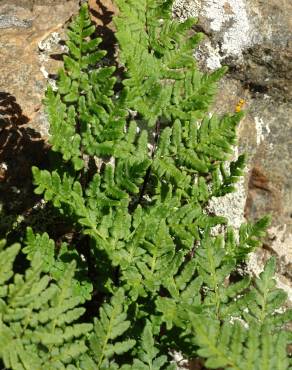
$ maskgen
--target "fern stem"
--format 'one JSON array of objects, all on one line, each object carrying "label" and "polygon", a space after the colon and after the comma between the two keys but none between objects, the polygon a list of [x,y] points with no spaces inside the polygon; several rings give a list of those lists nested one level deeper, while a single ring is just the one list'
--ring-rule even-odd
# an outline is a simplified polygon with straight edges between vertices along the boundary
[{"label": "fern stem", "polygon": [[113,312],[110,318],[109,324],[106,336],[103,344],[100,358],[97,365],[97,370],[99,370],[101,366],[105,356],[105,350],[107,346],[107,344],[110,338],[110,334],[112,330],[113,324],[113,319],[115,312],[116,308],[117,309],[115,305],[113,308]]},{"label": "fern stem", "polygon": [[216,299],[216,316],[219,320],[220,301],[220,296],[217,282],[216,275],[216,269],[215,269],[213,257],[210,251],[209,246],[207,249],[208,257],[208,259],[210,263],[210,266],[211,274],[214,286],[214,290]]}]

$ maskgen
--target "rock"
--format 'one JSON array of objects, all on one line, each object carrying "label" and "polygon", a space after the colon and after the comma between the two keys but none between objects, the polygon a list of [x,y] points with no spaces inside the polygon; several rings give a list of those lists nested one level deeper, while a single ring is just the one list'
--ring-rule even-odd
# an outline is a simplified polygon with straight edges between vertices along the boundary
[{"label": "rock", "polygon": [[[52,33],[63,32],[63,26],[78,9],[78,0],[64,1],[46,1],[44,6],[44,1],[38,1],[34,0],[28,1],[8,1],[1,1],[0,6],[0,28],[2,28],[0,36],[0,43],[1,51],[0,60],[1,66],[0,87],[1,91],[8,93],[16,98],[17,103],[22,107],[24,115],[28,117],[30,126],[40,132],[47,133],[47,128],[43,126],[42,114],[40,113],[41,103],[47,83],[45,69],[49,75],[51,62],[44,66],[44,60],[40,57],[38,44],[42,42]],[[53,68],[55,72],[57,66],[55,64]]]},{"label": "rock", "polygon": [[292,24],[291,20],[292,2],[281,0],[177,0],[173,6],[174,15],[182,19],[191,16],[198,17],[198,23],[194,28],[206,34],[205,40],[195,54],[199,64],[207,70],[213,70],[223,65],[229,65],[229,71],[220,84],[219,94],[213,108],[214,112],[220,113],[234,110],[238,101],[243,98],[246,102],[245,107],[246,115],[239,127],[239,151],[249,154],[248,170],[245,180],[245,186],[239,186],[239,194],[246,194],[244,210],[242,208],[242,198],[235,194],[232,200],[225,198],[212,202],[210,207],[222,213],[223,208],[231,221],[236,206],[243,211],[236,213],[236,224],[241,219],[255,220],[270,212],[273,218],[272,226],[264,246],[251,258],[250,267],[255,274],[260,272],[265,261],[274,253],[278,258],[278,284],[287,291],[292,302],[291,288],[292,205],[292,164],[291,160],[292,146],[292,46],[291,38]]},{"label": "rock", "polygon": [[115,29],[112,19],[112,17],[118,13],[118,9],[116,5],[114,4],[113,0],[98,0],[100,1],[92,0],[88,0],[88,4],[91,13],[92,19],[96,24],[98,26],[108,26],[113,32]]},{"label": "rock", "polygon": [[12,15],[12,16],[2,14],[1,16],[0,14],[0,27],[1,29],[6,28],[16,27],[19,28],[30,28],[32,25],[32,21],[30,20],[22,20]]},{"label": "rock", "polygon": [[[0,232],[14,222],[13,218],[27,211],[33,207],[37,199],[33,193],[31,170],[31,165],[45,166],[48,161],[48,147],[45,141],[48,136],[48,123],[41,104],[47,83],[47,79],[56,71],[60,62],[49,57],[55,53],[59,56],[63,48],[58,43],[63,33],[63,29],[70,17],[78,11],[78,0],[72,0],[68,1],[0,0],[0,46],[1,50],[0,57],[1,70],[0,79],[0,184],[0,206],[1,212]],[[40,50],[39,45],[51,46],[44,50]]]}]

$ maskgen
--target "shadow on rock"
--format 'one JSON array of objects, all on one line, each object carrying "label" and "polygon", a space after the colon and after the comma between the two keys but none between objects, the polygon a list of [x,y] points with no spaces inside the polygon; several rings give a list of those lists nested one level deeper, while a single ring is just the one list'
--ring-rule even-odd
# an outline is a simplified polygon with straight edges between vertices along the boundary
[{"label": "shadow on rock", "polygon": [[17,102],[14,96],[7,92],[0,92],[0,201],[1,211],[0,232],[4,222],[3,218],[9,219],[13,223],[13,217],[25,213],[35,204],[38,199],[33,190],[31,168],[34,165],[43,168],[47,166],[48,150],[48,146],[41,138],[39,133],[27,126],[29,118],[24,115],[20,106]]},{"label": "shadow on rock", "polygon": [[[94,24],[96,29],[92,37],[97,37],[102,39],[102,41],[98,47],[98,49],[102,50],[106,50],[107,54],[102,60],[103,61],[97,63],[97,67],[105,65],[116,65],[116,75],[122,74],[123,70],[119,65],[116,60],[116,48],[115,27],[113,23],[113,18],[117,12],[116,6],[115,8],[113,1],[109,0],[90,0],[88,2],[91,19]],[[68,53],[64,52],[50,53],[50,59],[58,61],[62,61],[64,57]],[[56,80],[58,76],[55,74],[49,74],[49,78]],[[62,46],[66,45],[65,40],[60,40],[58,44]]]},{"label": "shadow on rock", "polygon": [[114,46],[116,42],[115,36],[113,31],[112,26],[113,17],[115,14],[113,10],[109,8],[110,7],[103,2],[105,1],[96,0],[90,9],[90,12],[92,16],[93,20],[96,24],[96,35],[102,38],[103,40],[100,47],[108,51],[107,57],[111,60],[114,56],[115,51]]}]

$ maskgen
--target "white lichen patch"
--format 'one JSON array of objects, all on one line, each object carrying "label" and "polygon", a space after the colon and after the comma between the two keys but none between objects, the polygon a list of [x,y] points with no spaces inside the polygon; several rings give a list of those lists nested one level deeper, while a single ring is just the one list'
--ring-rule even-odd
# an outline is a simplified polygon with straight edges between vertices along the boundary
[{"label": "white lichen patch", "polygon": [[224,4],[227,2],[224,0],[207,0],[204,5],[203,10],[203,14],[206,18],[210,20],[210,27],[212,30],[217,32],[221,30],[222,26],[228,21],[230,20],[230,14],[226,14],[224,7]]},{"label": "white lichen patch", "polygon": [[46,67],[46,63],[49,62],[50,56],[50,55],[56,48],[61,49],[64,53],[68,49],[66,45],[62,46],[58,44],[61,40],[61,35],[57,32],[52,32],[51,34],[42,40],[38,43],[39,55],[39,61],[41,65],[40,70],[42,73],[44,77],[48,82],[50,84],[54,91],[58,91],[57,90],[56,80],[54,78],[50,78],[49,72],[48,72]]},{"label": "white lichen patch", "polygon": [[49,52],[60,42],[61,38],[59,33],[55,32],[53,32],[50,36],[43,40],[42,40],[38,43],[38,47],[41,52]]},{"label": "white lichen patch", "polygon": [[39,60],[41,63],[48,62],[49,60],[49,56],[47,54],[43,53],[42,52],[39,56]]},{"label": "white lichen patch", "polygon": [[[255,27],[251,24],[246,5],[246,0],[175,0],[173,7],[173,14],[182,21],[190,17],[201,18],[209,23],[210,30],[219,35],[220,41],[220,46],[214,47],[207,41],[202,50],[206,57],[196,58],[206,60],[206,65],[209,69],[213,70],[221,66],[221,60],[229,56],[235,57],[240,59],[244,50],[254,44],[259,38],[258,32],[256,32]],[[196,51],[197,55],[200,54],[200,51]]]},{"label": "white lichen patch", "polygon": [[221,67],[221,63],[222,57],[220,54],[220,50],[218,45],[214,48],[209,41],[205,41],[203,45],[198,47],[195,51],[194,56],[196,60],[200,61],[200,60],[204,61],[205,64],[207,68],[211,70],[215,70]]},{"label": "white lichen patch", "polygon": [[243,50],[252,45],[254,40],[258,38],[249,20],[246,4],[245,0],[177,0],[174,4],[174,14],[178,16],[182,21],[190,17],[196,17],[201,16],[210,21],[210,29],[215,32],[222,32],[222,39],[221,52],[223,52],[225,56],[234,56],[241,57]]},{"label": "white lichen patch", "polygon": [[52,88],[54,90],[52,91],[57,91],[58,89],[56,82],[57,81],[49,77],[49,74],[44,65],[43,64],[40,68],[40,70],[42,73],[44,77],[48,82]]},{"label": "white lichen patch", "polygon": [[173,4],[173,8],[172,8],[174,16],[178,17],[180,21],[184,21],[189,18],[198,18],[201,7],[201,1],[197,0],[175,0]]},{"label": "white lichen patch", "polygon": [[259,145],[265,140],[265,135],[267,135],[270,133],[270,129],[269,125],[264,122],[262,118],[256,117],[254,119],[255,123],[256,133],[256,144]]},{"label": "white lichen patch", "polygon": [[256,136],[256,142],[258,146],[264,139],[263,130],[264,123],[262,119],[257,117],[255,117]]},{"label": "white lichen patch", "polygon": [[214,213],[218,216],[222,216],[227,218],[228,224],[238,230],[241,224],[245,221],[244,216],[244,209],[246,201],[246,193],[244,183],[244,178],[237,185],[237,191],[233,193],[227,194],[222,197],[213,197],[210,201],[207,208],[208,212]]},{"label": "white lichen patch", "polygon": [[211,30],[218,32],[223,30],[223,38],[221,50],[225,55],[237,56],[240,57],[243,50],[252,44],[252,39],[253,31],[249,21],[245,1],[243,0],[206,0],[202,9],[202,15],[211,21],[210,26]]},{"label": "white lichen patch", "polygon": [[44,65],[43,64],[40,68],[40,70],[42,73],[45,79],[48,79],[49,75],[49,74],[46,69]]},{"label": "white lichen patch", "polygon": [[222,58],[219,53],[219,47],[214,48],[210,45],[212,44],[207,45],[208,56],[206,60],[206,64],[207,68],[211,70],[215,70],[221,67],[221,60]]}]

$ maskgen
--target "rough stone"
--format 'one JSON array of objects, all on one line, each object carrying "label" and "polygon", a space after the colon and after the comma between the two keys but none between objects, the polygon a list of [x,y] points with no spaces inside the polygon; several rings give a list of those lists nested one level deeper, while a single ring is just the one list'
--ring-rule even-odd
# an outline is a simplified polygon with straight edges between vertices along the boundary
[{"label": "rough stone", "polygon": [[[291,162],[292,142],[292,52],[291,34],[292,28],[292,3],[284,0],[184,0],[177,0],[174,5],[174,14],[180,16],[182,20],[189,16],[199,17],[196,29],[206,34],[205,40],[194,55],[202,67],[211,71],[223,65],[229,65],[229,71],[220,84],[219,94],[212,110],[218,113],[233,111],[239,99],[243,98],[246,102],[245,107],[246,115],[239,127],[239,153],[245,152],[249,155],[248,168],[244,186],[239,186],[240,194],[246,194],[245,202],[237,194],[211,202],[211,208],[221,214],[224,213],[235,224],[246,219],[255,220],[268,213],[272,215],[273,222],[263,248],[251,257],[249,266],[252,272],[257,274],[262,270],[264,262],[272,255],[276,255],[278,262],[277,282],[287,292],[292,303],[291,287],[292,207],[292,166]],[[235,219],[232,216],[236,208],[240,209]]]},{"label": "rough stone", "polygon": [[[78,0],[63,1],[1,0],[0,5],[0,62],[1,66],[0,85],[0,201],[1,214],[0,231],[7,226],[2,223],[14,223],[14,217],[30,210],[34,205],[37,199],[33,192],[31,169],[31,165],[45,166],[48,161],[48,148],[46,141],[48,134],[48,123],[41,104],[48,80],[52,80],[59,63],[62,47],[58,42],[61,36],[50,43],[50,48],[41,51],[39,45],[47,45],[46,40],[52,38],[52,34],[62,34],[64,27],[71,16],[78,11]],[[6,213],[10,217],[3,217]]]},{"label": "rough stone", "polygon": [[[52,63],[52,59],[48,60],[46,64],[40,56],[40,51],[38,46],[54,32],[63,32],[63,27],[70,18],[78,9],[78,0],[64,1],[50,1],[42,2],[34,0],[35,1],[0,1],[0,28],[2,28],[0,36],[0,46],[1,50],[0,59],[1,66],[0,85],[0,90],[9,94],[15,97],[17,102],[23,110],[23,114],[28,117],[30,126],[38,131],[44,132],[48,129],[43,129],[43,120],[40,112],[41,104],[49,73],[55,71],[57,67],[56,62]],[[56,43],[55,48],[48,51],[51,55],[55,52],[60,54],[62,51]],[[44,70],[48,71],[46,76]]]}]

